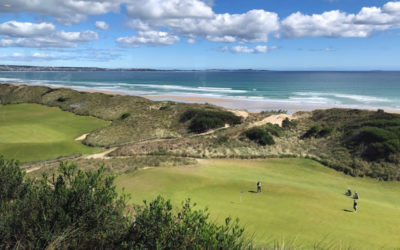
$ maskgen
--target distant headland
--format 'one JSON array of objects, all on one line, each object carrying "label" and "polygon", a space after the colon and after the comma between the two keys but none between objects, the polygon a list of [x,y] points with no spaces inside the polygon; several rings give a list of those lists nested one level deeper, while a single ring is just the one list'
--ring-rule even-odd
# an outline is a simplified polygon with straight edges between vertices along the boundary
[{"label": "distant headland", "polygon": [[175,69],[164,69],[142,68],[112,68],[90,67],[69,67],[59,66],[61,67],[53,66],[41,66],[19,65],[0,65],[0,72],[32,72],[51,71],[55,72],[72,71],[82,72],[83,71],[89,72],[98,71],[107,71],[126,72],[130,71],[145,72],[178,72],[176,71],[183,72],[217,72],[255,72],[259,71],[263,72],[270,71],[270,70],[243,69],[213,69],[199,70],[193,69],[189,70]]}]

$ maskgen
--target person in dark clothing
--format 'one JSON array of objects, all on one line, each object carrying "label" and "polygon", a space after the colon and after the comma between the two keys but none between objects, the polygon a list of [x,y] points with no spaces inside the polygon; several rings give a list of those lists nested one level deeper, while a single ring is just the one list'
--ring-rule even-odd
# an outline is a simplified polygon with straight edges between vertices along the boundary
[{"label": "person in dark clothing", "polygon": [[357,212],[357,208],[358,204],[356,199],[355,198],[353,204],[354,212]]},{"label": "person in dark clothing", "polygon": [[351,196],[352,194],[351,190],[349,189],[351,188],[349,188],[346,193],[347,196]]},{"label": "person in dark clothing", "polygon": [[355,199],[359,199],[359,196],[357,191],[355,191],[353,199],[354,198]]},{"label": "person in dark clothing", "polygon": [[257,183],[257,193],[261,192],[261,183],[259,180]]}]

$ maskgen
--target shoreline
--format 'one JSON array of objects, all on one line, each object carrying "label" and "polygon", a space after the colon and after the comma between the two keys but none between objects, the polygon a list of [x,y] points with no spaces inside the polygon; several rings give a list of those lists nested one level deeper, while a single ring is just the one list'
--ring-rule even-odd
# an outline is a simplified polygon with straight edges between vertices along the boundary
[{"label": "shoreline", "polygon": [[95,93],[102,93],[108,95],[121,95],[142,97],[152,101],[171,101],[187,103],[197,103],[202,104],[207,103],[211,104],[232,110],[243,110],[249,112],[257,112],[277,110],[282,110],[287,111],[288,114],[292,114],[301,111],[310,112],[314,110],[321,109],[341,108],[346,109],[356,109],[374,111],[381,109],[388,113],[400,114],[400,110],[392,109],[387,109],[384,107],[373,107],[354,105],[337,104],[309,103],[298,104],[287,101],[268,99],[253,99],[235,98],[230,96],[218,97],[193,96],[168,94],[162,95],[141,95],[137,93],[129,93],[129,91],[115,91],[109,90],[77,87],[67,86],[58,86],[46,84],[37,84],[15,83],[9,82],[11,83],[0,83],[1,84],[8,84],[16,86],[44,86],[55,89],[63,88],[76,90],[80,92]]}]

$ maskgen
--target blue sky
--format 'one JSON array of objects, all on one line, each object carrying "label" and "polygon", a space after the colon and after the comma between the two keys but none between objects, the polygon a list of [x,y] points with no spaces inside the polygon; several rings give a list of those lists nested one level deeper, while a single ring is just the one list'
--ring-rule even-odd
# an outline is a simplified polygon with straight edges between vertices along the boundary
[{"label": "blue sky", "polygon": [[39,0],[34,1],[18,0],[0,0],[0,64],[42,65],[49,66],[91,66],[115,68],[203,69],[219,68],[228,69],[247,68],[281,70],[400,70],[400,62],[397,58],[400,54],[400,1],[344,0],[150,0]]}]

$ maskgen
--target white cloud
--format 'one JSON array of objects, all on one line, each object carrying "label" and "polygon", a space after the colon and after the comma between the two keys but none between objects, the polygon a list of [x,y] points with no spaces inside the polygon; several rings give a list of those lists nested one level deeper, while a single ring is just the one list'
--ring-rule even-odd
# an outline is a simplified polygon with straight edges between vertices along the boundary
[{"label": "white cloud", "polygon": [[1,23],[0,26],[0,34],[12,37],[28,37],[40,35],[44,35],[54,31],[55,30],[55,26],[53,24],[49,23],[44,23],[44,22],[36,24],[27,22],[7,21],[9,22]]},{"label": "white cloud", "polygon": [[109,26],[106,22],[102,21],[96,21],[95,23],[95,27],[97,27],[99,29],[104,30],[108,30],[109,28]]},{"label": "white cloud", "polygon": [[223,52],[228,51],[232,53],[246,53],[261,54],[266,53],[269,51],[277,49],[277,47],[275,46],[267,47],[269,46],[260,45],[253,47],[255,48],[250,48],[246,46],[243,46],[239,45],[237,46],[232,46],[230,47],[226,46],[221,49]]},{"label": "white cloud", "polygon": [[198,37],[203,37],[213,42],[266,42],[270,33],[278,31],[279,27],[279,21],[276,13],[268,12],[261,10],[252,10],[243,14],[215,14],[210,18],[181,18],[159,19],[134,19],[129,22],[130,27],[142,30],[158,28],[167,28],[174,33],[191,38]]},{"label": "white cloud", "polygon": [[127,1],[127,12],[128,16],[135,18],[144,19],[170,19],[193,18],[211,18],[214,14],[210,6],[208,6],[205,2],[197,0],[137,0],[133,1]]},{"label": "white cloud", "polygon": [[377,32],[400,27],[400,2],[389,2],[381,8],[375,7],[363,7],[358,14],[349,14],[336,10],[325,12],[321,14],[305,15],[299,12],[292,14],[281,22],[281,31],[284,37],[367,37]]},{"label": "white cloud", "polygon": [[175,44],[174,43],[179,41],[180,39],[179,37],[168,33],[169,32],[153,31],[138,31],[136,36],[126,37],[121,37],[116,39],[116,40],[121,46],[126,47],[137,47],[141,45],[150,45],[154,46],[167,45]]},{"label": "white cloud", "polygon": [[69,25],[78,23],[86,19],[87,15],[98,15],[107,13],[113,11],[118,12],[122,1],[118,0],[12,0],[6,5],[0,5],[0,13],[33,13],[48,16],[53,16],[58,22]]},{"label": "white cloud", "polygon": [[51,47],[55,47],[59,48],[64,47],[75,47],[79,44],[89,42],[98,39],[98,34],[92,31],[66,32],[62,30],[57,30],[53,24],[49,23],[41,23],[37,24],[26,22],[8,21],[10,22],[0,23],[0,47],[28,47],[32,48]]},{"label": "white cloud", "polygon": [[389,2],[384,5],[383,8],[382,8],[385,13],[388,13],[395,14],[399,15],[400,11],[400,2],[398,1],[396,2]]},{"label": "white cloud", "polygon": [[85,61],[108,62],[120,58],[122,55],[120,50],[106,49],[94,49],[90,48],[80,49],[59,49],[51,51],[45,51],[41,50],[40,52],[26,53],[16,52],[9,54],[0,54],[0,60],[7,61],[47,61],[62,60]]},{"label": "white cloud", "polygon": [[16,52],[9,55],[0,55],[0,59],[2,60],[13,61],[41,61],[58,60],[62,59],[64,60],[68,58],[66,57],[53,55],[51,54],[40,53],[36,52],[32,54],[25,54],[17,52]]},{"label": "white cloud", "polygon": [[195,44],[196,42],[196,40],[191,38],[190,37],[187,41],[188,44]]},{"label": "white cloud", "polygon": [[[203,38],[212,42],[227,43],[236,43],[267,42],[269,36],[274,34],[278,37],[296,38],[305,37],[368,37],[376,33],[390,29],[400,28],[400,1],[388,2],[380,7],[364,7],[358,13],[352,14],[337,10],[328,11],[318,14],[307,15],[300,12],[293,13],[280,22],[277,13],[257,9],[238,14],[224,13],[214,13],[212,0],[29,0],[11,0],[4,4],[0,5],[0,13],[33,13],[44,17],[53,16],[57,22],[68,25],[76,24],[86,19],[88,15],[100,15],[112,12],[118,12],[123,4],[126,8],[127,25],[137,31],[137,35],[130,37],[121,37],[116,40],[123,46],[134,47],[142,44],[157,45],[169,45],[178,41],[182,37],[186,37],[188,42],[198,38]],[[92,31],[66,32],[57,30],[54,24],[45,22],[35,23],[10,21],[0,24],[0,46],[41,47],[74,47],[81,43],[91,41],[98,38],[97,33]],[[97,28],[105,30],[109,28],[107,23],[98,20],[95,24]],[[161,33],[154,30],[164,30]]]}]

